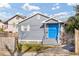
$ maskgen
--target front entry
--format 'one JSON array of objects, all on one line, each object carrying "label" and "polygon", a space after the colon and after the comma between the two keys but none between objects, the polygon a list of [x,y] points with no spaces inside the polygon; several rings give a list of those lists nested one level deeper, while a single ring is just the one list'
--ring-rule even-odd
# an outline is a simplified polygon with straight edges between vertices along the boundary
[{"label": "front entry", "polygon": [[48,24],[48,38],[51,39],[58,39],[58,31],[59,27],[58,23],[54,23],[52,24]]}]

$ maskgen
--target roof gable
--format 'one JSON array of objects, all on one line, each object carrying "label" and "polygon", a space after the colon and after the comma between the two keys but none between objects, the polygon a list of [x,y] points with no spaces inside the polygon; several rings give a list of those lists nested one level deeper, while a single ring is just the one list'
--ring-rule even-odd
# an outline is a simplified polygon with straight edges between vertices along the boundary
[{"label": "roof gable", "polygon": [[5,23],[9,23],[7,22],[9,21],[16,17],[21,17],[19,18],[25,19],[27,17],[19,15],[16,15],[10,18],[10,19],[5,22]]},{"label": "roof gable", "polygon": [[38,13],[36,14],[35,14],[27,18],[19,23],[19,24],[33,17],[37,15],[40,15],[44,17],[49,18],[48,16]]},{"label": "roof gable", "polygon": [[62,21],[51,18],[49,19],[42,22],[43,23],[62,23]]}]

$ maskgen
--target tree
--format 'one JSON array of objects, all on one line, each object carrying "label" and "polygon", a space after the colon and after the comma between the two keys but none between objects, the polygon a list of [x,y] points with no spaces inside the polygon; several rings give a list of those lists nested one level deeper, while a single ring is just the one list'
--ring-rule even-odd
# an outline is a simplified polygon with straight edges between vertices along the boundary
[{"label": "tree", "polygon": [[69,18],[66,24],[65,29],[67,33],[74,34],[75,30],[75,29],[79,29],[79,15],[77,15],[73,16],[69,17]]},{"label": "tree", "polygon": [[65,26],[65,29],[67,33],[74,33],[75,25],[76,20],[74,16],[73,16],[69,18]]},{"label": "tree", "polygon": [[69,18],[66,24],[65,28],[66,32],[73,34],[74,34],[76,28],[77,29],[79,30],[79,5],[77,5],[72,8],[75,8],[76,14],[73,16],[69,17]]}]

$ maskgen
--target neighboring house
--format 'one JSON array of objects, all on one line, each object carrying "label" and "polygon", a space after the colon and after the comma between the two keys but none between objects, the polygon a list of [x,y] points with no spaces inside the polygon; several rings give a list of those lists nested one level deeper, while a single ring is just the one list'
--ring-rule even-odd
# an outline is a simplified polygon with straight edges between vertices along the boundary
[{"label": "neighboring house", "polygon": [[4,24],[0,19],[0,28],[3,28]]},{"label": "neighboring house", "polygon": [[3,24],[5,23],[0,20],[0,29],[1,29],[5,30],[6,28],[6,24]]},{"label": "neighboring house", "polygon": [[26,18],[25,16],[17,15],[14,16],[10,18],[10,19],[5,22],[6,23],[8,27],[5,31],[15,32],[19,31],[17,29],[17,24],[22,21]]},{"label": "neighboring house", "polygon": [[51,18],[42,14],[36,13],[38,14],[32,15],[32,16],[27,18],[18,24],[18,30],[19,36],[19,40],[32,41],[40,41],[44,43],[42,44],[49,44],[56,45],[60,44],[60,38],[61,30],[61,26],[62,22],[58,20]]}]

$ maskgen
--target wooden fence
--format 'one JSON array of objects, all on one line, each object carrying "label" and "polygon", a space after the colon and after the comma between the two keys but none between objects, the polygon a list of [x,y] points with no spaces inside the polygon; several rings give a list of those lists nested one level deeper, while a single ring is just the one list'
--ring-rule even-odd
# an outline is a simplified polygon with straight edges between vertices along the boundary
[{"label": "wooden fence", "polygon": [[16,33],[14,33],[4,32],[0,32],[0,37],[14,37],[18,34]]},{"label": "wooden fence", "polygon": [[7,45],[11,50],[14,50],[15,44],[15,37],[17,36],[16,33],[0,33],[0,50],[3,51],[1,50],[6,50],[5,46]]},{"label": "wooden fence", "polygon": [[75,53],[78,54],[79,54],[79,30],[76,30],[75,28]]}]

